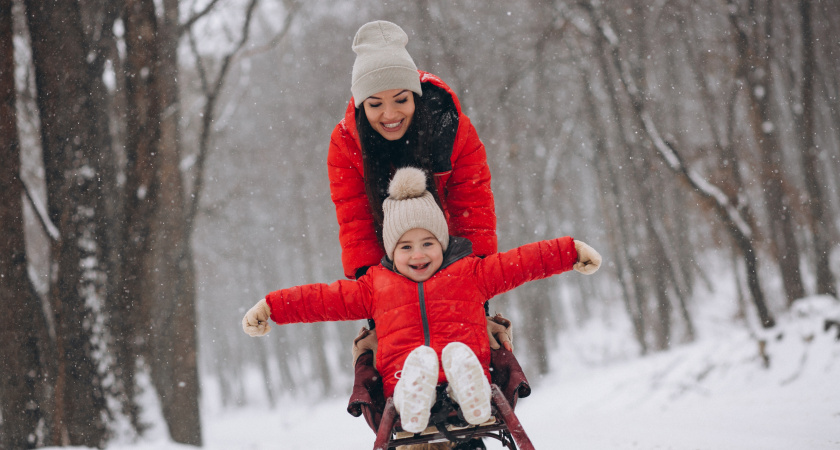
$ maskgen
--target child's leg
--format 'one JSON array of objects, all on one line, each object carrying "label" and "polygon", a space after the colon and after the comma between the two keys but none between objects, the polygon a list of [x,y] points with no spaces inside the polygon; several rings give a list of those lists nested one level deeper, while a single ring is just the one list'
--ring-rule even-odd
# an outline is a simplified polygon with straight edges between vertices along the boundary
[{"label": "child's leg", "polygon": [[394,405],[400,416],[402,427],[406,432],[418,433],[426,429],[430,415],[430,410],[436,399],[436,389],[439,367],[437,353],[429,346],[420,346],[411,352],[407,358],[402,369],[400,379],[395,387],[394,396]]},{"label": "child's leg", "polygon": [[443,369],[449,383],[449,393],[451,398],[460,405],[463,416],[468,423],[475,425],[480,424],[488,420],[491,414],[491,393],[490,386],[483,369],[475,354],[467,345],[459,342],[454,342],[447,345],[442,352],[442,359]]}]

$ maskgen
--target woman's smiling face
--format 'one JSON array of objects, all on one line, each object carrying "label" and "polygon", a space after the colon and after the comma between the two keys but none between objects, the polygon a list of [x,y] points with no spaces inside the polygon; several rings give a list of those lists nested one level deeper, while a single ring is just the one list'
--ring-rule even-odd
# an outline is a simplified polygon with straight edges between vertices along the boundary
[{"label": "woman's smiling face", "polygon": [[365,99],[363,105],[367,119],[373,128],[386,139],[392,141],[402,138],[411,123],[415,110],[414,97],[412,91],[404,89],[393,89],[380,92]]},{"label": "woman's smiling face", "polygon": [[394,265],[399,273],[416,282],[423,282],[430,278],[441,267],[443,256],[442,246],[438,240],[430,231],[420,228],[414,228],[403,234],[398,240],[394,253]]}]

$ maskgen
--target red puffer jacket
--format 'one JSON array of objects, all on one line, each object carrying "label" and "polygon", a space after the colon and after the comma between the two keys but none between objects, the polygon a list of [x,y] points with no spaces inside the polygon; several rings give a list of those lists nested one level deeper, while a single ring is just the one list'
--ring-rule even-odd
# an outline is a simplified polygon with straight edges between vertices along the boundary
[{"label": "red puffer jacket", "polygon": [[[449,95],[457,110],[458,124],[449,158],[448,171],[434,173],[450,235],[465,237],[471,241],[476,255],[485,256],[497,252],[496,220],[493,195],[491,189],[491,175],[487,163],[485,149],[468,117],[461,112],[461,106],[454,92],[439,78],[431,74],[419,71],[425,97],[428,85],[444,90],[443,95]],[[374,223],[365,192],[363,165],[359,140],[356,128],[354,99],[350,99],[344,118],[335,128],[331,136],[328,159],[328,169],[332,199],[336,207],[337,219],[340,227],[339,237],[342,250],[342,260],[345,276],[352,279],[359,267],[377,265],[384,253],[377,241],[374,229]],[[451,149],[447,147],[439,150],[446,153]]]},{"label": "red puffer jacket", "polygon": [[[396,375],[410,352],[421,344],[431,346],[439,355],[448,343],[458,341],[469,345],[478,357],[489,379],[490,352],[483,305],[490,298],[527,282],[571,270],[578,257],[572,238],[567,237],[533,243],[482,259],[472,255],[470,242],[462,238],[452,237],[440,270],[425,282],[417,283],[393,271],[388,260],[372,268],[357,281],[341,280],[331,284],[312,284],[272,292],[266,298],[271,310],[271,317],[277,324],[364,319],[372,317],[376,321],[378,342],[376,366],[382,376],[386,398],[392,396],[397,380]],[[438,383],[446,380],[441,368]]]}]

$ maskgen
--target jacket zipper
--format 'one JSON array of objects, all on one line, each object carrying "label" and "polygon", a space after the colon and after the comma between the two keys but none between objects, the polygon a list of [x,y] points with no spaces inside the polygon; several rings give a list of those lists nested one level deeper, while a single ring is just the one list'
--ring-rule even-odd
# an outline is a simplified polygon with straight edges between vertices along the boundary
[{"label": "jacket zipper", "polygon": [[429,327],[425,304],[423,284],[421,281],[418,285],[419,302],[424,335],[424,341],[426,346],[430,346],[430,338]]}]

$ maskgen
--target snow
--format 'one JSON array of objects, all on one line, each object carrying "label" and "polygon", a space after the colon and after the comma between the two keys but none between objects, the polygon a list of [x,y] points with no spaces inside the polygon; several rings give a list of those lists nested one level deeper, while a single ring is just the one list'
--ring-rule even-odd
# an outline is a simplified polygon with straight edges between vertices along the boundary
[{"label": "snow", "polygon": [[[770,330],[756,329],[732,320],[732,302],[710,300],[696,320],[701,337],[696,342],[644,357],[633,356],[625,328],[594,322],[560,335],[560,344],[551,358],[556,364],[549,376],[532,380],[533,394],[519,403],[516,412],[537,449],[666,449],[709,450],[840,449],[840,329],[824,330],[826,319],[840,320],[840,303],[828,297],[810,297],[799,301],[792,310],[777,315],[778,325]],[[346,394],[308,405],[303,399],[283,398],[276,410],[259,401],[258,384],[253,383],[252,401],[248,407],[228,409],[219,406],[212,382],[205,380],[203,411],[205,449],[253,449],[372,448],[374,435],[361,418],[354,418],[346,413]],[[193,447],[175,444],[167,439],[159,422],[140,443],[115,442],[108,450],[181,450]],[[766,366],[759,352],[759,340],[765,340]],[[488,448],[501,448],[495,441],[487,440]]]},{"label": "snow", "polygon": [[762,123],[761,127],[764,134],[768,134],[772,133],[775,129],[775,125],[770,121],[766,121]]}]

